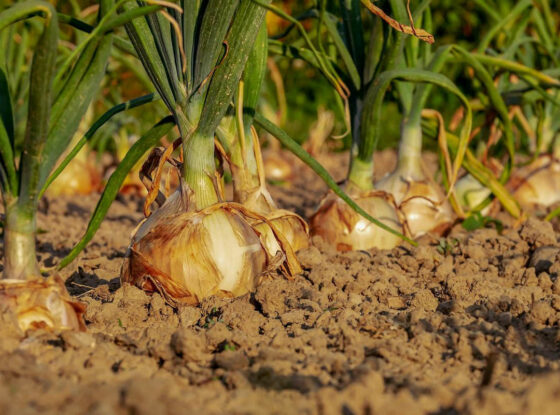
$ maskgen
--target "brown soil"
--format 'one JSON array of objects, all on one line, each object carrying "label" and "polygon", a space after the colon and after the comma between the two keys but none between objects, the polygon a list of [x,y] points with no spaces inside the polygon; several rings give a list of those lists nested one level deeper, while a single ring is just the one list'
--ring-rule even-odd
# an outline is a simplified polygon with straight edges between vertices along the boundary
[{"label": "brown soil", "polygon": [[[141,218],[139,199],[124,197],[116,201],[96,237],[79,259],[61,273],[71,293],[87,304],[87,333],[35,331],[21,343],[5,321],[0,327],[0,414],[421,414],[560,414],[560,243],[552,225],[532,219],[514,230],[481,229],[467,234],[457,225],[445,239],[425,236],[418,247],[402,246],[390,251],[336,253],[316,238],[312,247],[298,253],[305,272],[291,282],[280,277],[266,281],[253,294],[232,300],[209,298],[199,308],[185,307],[174,312],[158,295],[148,296],[134,287],[119,287],[119,268],[133,228]],[[39,248],[43,267],[52,267],[81,236],[98,196],[53,199],[40,217]],[[273,193],[282,206],[310,215],[325,187],[304,170],[291,189],[273,188]],[[329,165],[336,179],[342,179],[347,157],[340,155]],[[383,153],[378,164],[390,168],[395,158]]]}]

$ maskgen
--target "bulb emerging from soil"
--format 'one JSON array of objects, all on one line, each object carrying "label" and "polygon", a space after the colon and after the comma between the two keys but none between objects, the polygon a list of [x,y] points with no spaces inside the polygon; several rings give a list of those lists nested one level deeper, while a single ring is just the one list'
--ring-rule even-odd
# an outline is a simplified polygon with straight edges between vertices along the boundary
[{"label": "bulb emerging from soil", "polygon": [[398,169],[380,181],[376,186],[379,189],[391,194],[406,220],[408,230],[413,238],[418,237],[428,232],[442,233],[445,229],[449,227],[453,220],[453,212],[442,191],[438,185],[430,181],[420,172],[413,173]]},{"label": "bulb emerging from soil", "polygon": [[[329,192],[321,202],[317,211],[310,219],[311,234],[320,236],[339,251],[366,250],[373,248],[384,249],[392,249],[400,243],[400,238],[380,228],[357,213],[333,192]],[[378,195],[374,191],[359,195],[349,194],[356,203],[365,210],[368,214],[401,233],[403,229],[394,208],[383,197]]]},{"label": "bulb emerging from soil", "polygon": [[[198,211],[182,208],[188,204],[183,201],[182,191],[177,191],[166,201],[164,205],[144,221],[134,236],[121,271],[121,282],[135,285],[149,292],[159,291],[172,306],[178,303],[197,304],[204,298],[213,295],[230,297],[243,295],[255,289],[262,276],[282,266],[288,275],[302,271],[289,244],[279,231],[265,218],[236,203],[219,203]],[[273,238],[275,244],[266,241]]]},{"label": "bulb emerging from soil", "polygon": [[514,174],[510,181],[510,187],[513,191],[513,195],[520,205],[526,208],[534,207],[538,205],[543,206],[550,206],[560,201],[560,161],[551,155],[543,155],[538,158],[528,165],[521,168]]},{"label": "bulb emerging from soil", "polygon": [[85,310],[85,305],[72,300],[66,290],[62,281],[54,276],[47,279],[39,278],[28,280],[5,279],[0,281],[0,311],[12,313],[23,333],[30,329],[56,329],[85,330],[85,325],[82,316]]}]

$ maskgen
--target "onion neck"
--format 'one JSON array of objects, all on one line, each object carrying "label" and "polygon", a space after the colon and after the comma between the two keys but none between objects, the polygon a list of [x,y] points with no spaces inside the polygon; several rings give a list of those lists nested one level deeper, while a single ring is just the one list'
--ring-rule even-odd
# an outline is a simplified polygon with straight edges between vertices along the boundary
[{"label": "onion neck", "polygon": [[19,204],[15,203],[6,207],[6,215],[4,227],[4,263],[3,278],[17,279],[24,280],[36,277],[40,275],[36,254],[36,245],[35,238],[36,224],[35,209],[22,209]]},{"label": "onion neck", "polygon": [[245,131],[245,146],[240,145],[242,137],[237,136],[234,144],[231,148],[232,174],[234,192],[236,200],[241,203],[245,202],[248,195],[258,189],[261,185],[259,178],[252,138],[250,129]]},{"label": "onion neck", "polygon": [[367,162],[363,161],[356,156],[351,162],[348,178],[349,185],[354,187],[358,189],[362,192],[365,192],[373,190],[373,161]]},{"label": "onion neck", "polygon": [[218,202],[218,199],[215,187],[216,171],[214,156],[214,140],[212,136],[208,137],[203,136],[195,132],[183,145],[184,158],[183,171],[183,177],[189,188],[193,191],[196,210],[200,210]]},{"label": "onion neck", "polygon": [[540,143],[538,150],[540,154],[544,154],[548,152],[552,145],[552,152],[555,157],[560,155],[560,150],[559,152],[557,140],[554,139],[554,131],[553,131],[550,118],[546,118],[542,123],[541,132],[541,138]]},{"label": "onion neck", "polygon": [[422,131],[420,123],[410,122],[405,118],[401,127],[401,137],[399,145],[398,155],[397,170],[401,176],[414,177],[423,176],[421,166],[422,142]]}]

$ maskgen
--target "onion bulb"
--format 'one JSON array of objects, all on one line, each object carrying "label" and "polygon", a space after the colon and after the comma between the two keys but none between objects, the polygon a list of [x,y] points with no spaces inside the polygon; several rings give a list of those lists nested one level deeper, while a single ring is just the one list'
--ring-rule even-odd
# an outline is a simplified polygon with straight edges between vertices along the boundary
[{"label": "onion bulb", "polygon": [[0,309],[13,315],[20,329],[25,332],[29,329],[56,329],[85,330],[85,325],[82,317],[85,310],[84,305],[71,299],[61,279],[54,277],[48,278],[37,278],[28,280],[10,279],[0,280]]},{"label": "onion bulb", "polygon": [[[157,210],[143,222],[134,235],[121,271],[121,282],[135,285],[148,292],[158,291],[171,304],[198,304],[203,298],[213,295],[229,297],[243,295],[255,289],[263,275],[281,266],[290,275],[301,271],[293,252],[285,239],[267,219],[236,203],[218,203],[198,211],[189,208],[189,203],[185,201],[188,190],[178,190]],[[269,250],[263,236],[267,233],[273,234],[277,244],[276,251]],[[261,221],[261,231],[254,225],[255,221]]]},{"label": "onion bulb", "polygon": [[[336,247],[337,251],[366,250],[373,248],[384,249],[392,249],[400,243],[400,238],[380,228],[357,213],[341,199],[330,190],[320,204],[317,211],[310,219],[311,234],[320,236],[327,242]],[[350,194],[354,201],[370,215],[397,231],[402,233],[402,226],[395,210],[378,192],[373,191],[355,195]]]},{"label": "onion bulb", "polygon": [[404,215],[409,233],[414,238],[422,235],[428,232],[434,232],[439,233],[450,225],[453,220],[453,215],[452,210],[442,191],[438,185],[430,181],[420,172],[408,172],[404,169],[397,169],[396,171],[382,179],[376,186],[379,189],[391,194],[393,197],[399,209]]},{"label": "onion bulb", "polygon": [[[457,181],[454,187],[456,196],[461,206],[470,210],[482,203],[492,192],[469,173]],[[485,215],[489,212],[491,206],[489,205],[480,212]]]},{"label": "onion bulb", "polygon": [[101,184],[101,174],[97,168],[93,160],[88,157],[76,157],[66,166],[55,180],[51,183],[45,193],[50,197],[79,195],[86,195],[100,190]]},{"label": "onion bulb", "polygon": [[560,160],[551,155],[542,155],[528,165],[523,167],[516,172],[510,181],[510,187],[513,191],[513,195],[520,205],[526,208],[535,207],[536,205],[545,206],[550,206],[560,201]]},{"label": "onion bulb", "polygon": [[294,166],[281,149],[271,150],[263,152],[264,172],[267,179],[282,182],[290,182],[294,177]]}]

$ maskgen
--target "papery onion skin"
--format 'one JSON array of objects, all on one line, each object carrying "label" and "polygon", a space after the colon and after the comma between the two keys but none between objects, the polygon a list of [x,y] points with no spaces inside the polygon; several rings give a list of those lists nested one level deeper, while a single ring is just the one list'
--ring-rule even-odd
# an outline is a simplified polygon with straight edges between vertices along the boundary
[{"label": "papery onion skin", "polygon": [[[392,249],[400,243],[400,238],[380,228],[357,213],[341,199],[330,191],[322,201],[317,211],[310,219],[310,225],[311,235],[319,235],[327,242],[334,246],[338,251],[367,250],[374,248],[383,249]],[[373,217],[377,219],[399,232],[403,231],[402,226],[393,207],[382,197],[365,194],[365,195],[353,198],[357,204]]]},{"label": "papery onion skin", "polygon": [[379,189],[391,194],[406,220],[407,225],[407,229],[412,237],[415,238],[430,232],[440,233],[451,225],[453,221],[453,213],[450,205],[438,185],[429,181],[422,175],[418,177],[413,177],[409,175],[401,175],[398,170],[380,181],[376,186]]},{"label": "papery onion skin", "polygon": [[238,296],[254,290],[268,264],[268,255],[258,235],[243,215],[238,212],[220,208],[221,209],[179,213],[159,219],[154,216],[155,226],[150,227],[150,216],[139,230],[143,234],[138,238],[134,238],[121,272],[121,282],[132,284],[148,291],[159,291],[171,303],[198,304],[203,298],[213,295]]},{"label": "papery onion skin", "polygon": [[[270,222],[286,239],[290,245],[294,253],[309,246],[309,233],[308,226],[302,218],[291,212],[280,209],[276,209],[266,217]],[[282,248],[280,247],[276,237],[271,230],[269,225],[261,222],[255,225],[255,229],[263,236],[263,241],[269,252],[274,253]]]},{"label": "papery onion skin", "polygon": [[[248,190],[243,190],[234,192],[234,200],[239,203],[243,204],[247,209],[265,217],[280,232],[284,235],[294,252],[296,252],[309,246],[309,228],[305,220],[295,213],[287,210],[277,208],[275,203],[266,187],[262,183],[259,187]],[[257,230],[262,233],[268,250],[274,252],[278,247],[277,239],[273,233],[263,225],[259,225],[260,221],[255,224]]]},{"label": "papery onion skin", "polygon": [[522,207],[531,208],[539,205],[545,207],[550,206],[560,201],[560,161],[550,155],[542,155],[531,163],[515,172],[510,181],[509,188],[513,190],[513,196],[519,202]]},{"label": "papery onion skin", "polygon": [[86,308],[83,304],[72,300],[67,292],[63,282],[59,278],[51,277],[49,278],[38,278],[27,280],[5,279],[0,281],[0,309],[12,314],[22,332],[32,329],[69,330],[76,330],[85,331],[85,324],[83,320],[83,314]]}]

